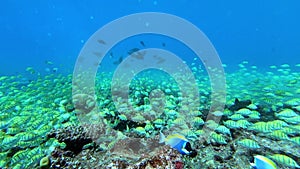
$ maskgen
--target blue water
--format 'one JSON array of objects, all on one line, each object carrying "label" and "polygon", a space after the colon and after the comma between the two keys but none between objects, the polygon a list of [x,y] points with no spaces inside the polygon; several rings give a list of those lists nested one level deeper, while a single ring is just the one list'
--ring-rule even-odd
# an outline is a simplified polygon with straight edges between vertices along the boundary
[{"label": "blue water", "polygon": [[[222,62],[231,65],[236,65],[244,60],[260,67],[286,63],[293,65],[300,62],[300,25],[299,21],[300,12],[299,8],[300,2],[296,0],[284,1],[267,1],[253,0],[248,2],[240,1],[218,1],[178,0],[174,1],[158,0],[136,0],[92,1],[68,0],[24,1],[12,0],[10,1],[2,1],[0,7],[0,59],[0,75],[7,75],[23,73],[29,65],[41,73],[46,70],[57,68],[59,73],[71,73],[80,50],[91,35],[104,25],[120,17],[139,12],[161,12],[173,14],[183,18],[194,24],[206,34],[217,50]],[[115,52],[117,58],[132,48],[141,46],[128,40],[127,49],[117,48]],[[155,42],[148,41],[146,47],[159,47]],[[172,45],[166,45],[168,50],[172,50]],[[53,65],[46,64],[45,61],[52,61]],[[109,65],[114,61],[106,58]]]}]

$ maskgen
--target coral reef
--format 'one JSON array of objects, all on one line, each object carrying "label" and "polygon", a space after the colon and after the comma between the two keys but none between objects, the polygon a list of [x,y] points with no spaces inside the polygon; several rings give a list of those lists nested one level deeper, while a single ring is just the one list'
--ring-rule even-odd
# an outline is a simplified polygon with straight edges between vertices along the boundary
[{"label": "coral reef", "polygon": [[[224,111],[216,111],[210,112],[210,103],[212,99],[208,78],[199,67],[192,68],[198,83],[200,97],[196,107],[194,103],[194,93],[187,91],[185,96],[173,78],[158,72],[145,72],[138,75],[129,85],[128,100],[124,100],[124,91],[114,90],[120,94],[113,101],[111,83],[119,83],[118,80],[111,82],[112,74],[107,72],[97,75],[96,82],[96,96],[78,92],[72,93],[71,76],[56,75],[40,76],[25,85],[20,81],[24,77],[4,76],[0,77],[1,82],[0,91],[0,168],[129,168],[170,168],[175,169],[190,168],[219,169],[224,168],[241,169],[248,168],[253,160],[253,156],[259,154],[270,158],[282,169],[297,167],[300,163],[300,98],[300,73],[292,72],[290,68],[281,67],[275,72],[260,72],[255,68],[247,67],[248,62],[243,62],[237,72],[227,74],[228,86],[226,103]],[[178,134],[184,136],[190,144],[190,148],[198,153],[193,156],[184,155],[167,145],[159,144],[159,138],[160,132],[166,135]],[[116,100],[119,104],[115,105]]]},{"label": "coral reef", "polygon": [[83,146],[87,144],[92,143],[92,139],[90,138],[89,138],[84,129],[82,126],[69,126],[67,127],[58,129],[58,130],[51,131],[47,136],[49,138],[54,138],[58,140],[60,142],[64,142],[66,145],[65,150],[73,152],[75,155],[82,151]]}]

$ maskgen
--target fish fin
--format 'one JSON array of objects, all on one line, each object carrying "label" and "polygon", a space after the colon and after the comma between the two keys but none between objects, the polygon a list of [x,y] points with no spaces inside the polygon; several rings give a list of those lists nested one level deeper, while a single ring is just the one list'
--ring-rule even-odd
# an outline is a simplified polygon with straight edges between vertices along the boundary
[{"label": "fish fin", "polygon": [[235,100],[234,105],[235,105],[239,104],[240,100],[239,102],[238,98],[235,98]]},{"label": "fish fin", "polygon": [[250,163],[251,167],[251,168],[256,169],[256,167],[254,163]]},{"label": "fish fin", "polygon": [[165,141],[165,136],[160,130],[160,138],[159,143],[164,143]]}]

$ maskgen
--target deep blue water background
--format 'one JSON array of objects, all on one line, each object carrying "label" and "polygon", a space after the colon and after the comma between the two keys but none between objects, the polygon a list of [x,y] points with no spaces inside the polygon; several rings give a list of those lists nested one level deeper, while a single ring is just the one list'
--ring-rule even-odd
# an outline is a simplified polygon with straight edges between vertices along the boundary
[{"label": "deep blue water background", "polygon": [[[247,60],[252,64],[261,67],[286,63],[293,65],[300,62],[300,1],[296,0],[284,1],[277,0],[271,1],[251,0],[253,1],[222,1],[176,0],[172,1],[162,0],[122,0],[102,1],[92,0],[88,1],[72,0],[51,0],[40,1],[36,0],[28,1],[20,0],[1,1],[0,10],[0,34],[1,38],[0,45],[0,75],[7,75],[21,73],[25,72],[26,67],[30,66],[34,67],[37,71],[43,72],[46,67],[57,67],[59,72],[64,72],[71,73],[78,55],[86,40],[96,31],[104,25],[113,20],[126,15],[138,12],[161,12],[173,14],[188,20],[201,29],[208,37],[216,48],[223,63],[230,65],[236,65],[242,61]],[[127,46],[129,50],[134,47],[138,47],[136,43],[128,42]],[[44,61],[50,61],[54,63],[53,65],[47,65]],[[116,51],[119,56],[118,52],[126,54],[127,51]],[[172,45],[168,45],[168,50],[172,50]],[[106,59],[108,62],[113,60]],[[157,46],[155,43],[151,46]]]}]

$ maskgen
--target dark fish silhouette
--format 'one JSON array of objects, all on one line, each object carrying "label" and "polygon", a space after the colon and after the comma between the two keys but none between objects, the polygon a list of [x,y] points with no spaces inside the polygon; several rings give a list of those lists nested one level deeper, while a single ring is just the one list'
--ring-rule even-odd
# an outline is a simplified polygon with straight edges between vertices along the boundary
[{"label": "dark fish silhouette", "polygon": [[158,59],[157,64],[161,64],[161,63],[165,62],[165,59],[164,59],[160,57],[158,57]]},{"label": "dark fish silhouette", "polygon": [[103,55],[99,52],[94,52],[92,53],[98,57],[101,57]]},{"label": "dark fish silhouette", "polygon": [[111,52],[110,51],[110,56],[108,57],[113,58],[114,56],[112,52]]},{"label": "dark fish silhouette", "polygon": [[101,66],[101,63],[96,62],[95,61],[93,65],[96,67]]},{"label": "dark fish silhouette", "polygon": [[145,43],[142,41],[140,41],[140,44],[144,47],[145,47]]},{"label": "dark fish silhouette", "polygon": [[155,63],[160,64],[166,61],[165,60],[165,59],[159,56],[155,55],[152,57],[154,58],[158,61]]},{"label": "dark fish silhouette", "polygon": [[167,45],[163,42],[162,45],[164,47]]},{"label": "dark fish silhouette", "polygon": [[232,111],[236,111],[242,108],[244,108],[251,104],[251,100],[245,100],[241,101],[236,98],[234,104],[229,107],[228,109]]},{"label": "dark fish silhouette", "polygon": [[118,60],[113,62],[113,64],[117,65],[121,63],[123,60],[122,55]]},{"label": "dark fish silhouette", "polygon": [[146,51],[141,51],[143,52],[137,51],[139,52],[134,53],[132,56],[137,59],[141,60],[145,58],[144,57],[146,53]]},{"label": "dark fish silhouette", "polygon": [[105,41],[100,39],[101,40],[97,40],[98,43],[106,45],[105,44],[107,43]]},{"label": "dark fish silhouette", "polygon": [[58,68],[54,68],[53,67],[52,72],[57,72],[58,70]]},{"label": "dark fish silhouette", "polygon": [[48,60],[47,61],[46,59],[45,64],[49,65],[53,65],[53,62],[52,62]]},{"label": "dark fish silhouette", "polygon": [[126,53],[128,53],[130,55],[135,52],[139,51],[141,49],[137,48],[134,48],[130,50]]}]

